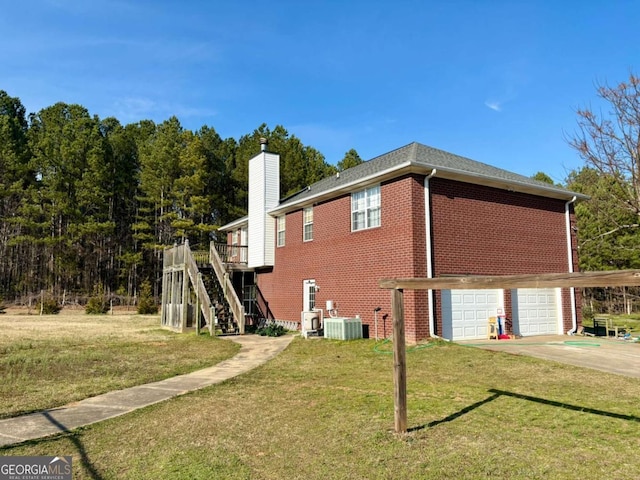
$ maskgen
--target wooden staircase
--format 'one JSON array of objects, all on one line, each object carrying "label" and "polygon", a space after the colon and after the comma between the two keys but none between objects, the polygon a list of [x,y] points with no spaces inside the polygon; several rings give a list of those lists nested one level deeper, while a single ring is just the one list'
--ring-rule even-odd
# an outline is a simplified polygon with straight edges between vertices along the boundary
[{"label": "wooden staircase", "polygon": [[236,326],[238,333],[245,334],[245,315],[244,308],[234,288],[230,278],[229,273],[224,263],[218,253],[213,242],[210,243],[209,258],[210,264],[213,268],[218,283],[220,295],[218,299],[224,299],[233,318],[233,321]]},{"label": "wooden staircase", "polygon": [[[209,329],[210,334],[215,335],[218,328],[222,333],[245,333],[245,319],[244,308],[235,291],[226,268],[212,242],[208,252],[191,252],[188,241],[183,244],[164,250],[163,265],[162,311],[161,322],[162,326],[181,332],[194,328],[198,332],[204,327]],[[209,280],[209,289],[205,284],[205,279]],[[208,253],[208,265],[205,269],[207,253]],[[213,300],[208,293],[212,292]]]}]

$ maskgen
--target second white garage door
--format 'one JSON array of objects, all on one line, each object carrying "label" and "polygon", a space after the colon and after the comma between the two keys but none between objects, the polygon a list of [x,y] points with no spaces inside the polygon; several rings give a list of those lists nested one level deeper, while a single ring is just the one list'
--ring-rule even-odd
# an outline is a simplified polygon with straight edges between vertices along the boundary
[{"label": "second white garage door", "polygon": [[486,339],[488,332],[488,318],[497,316],[497,309],[503,307],[503,290],[442,290],[443,337],[452,340]]},{"label": "second white garage door", "polygon": [[557,334],[561,333],[559,327],[559,289],[548,288],[550,289],[519,289],[515,292],[512,292],[512,303],[514,318],[513,328],[515,334],[524,336]]}]

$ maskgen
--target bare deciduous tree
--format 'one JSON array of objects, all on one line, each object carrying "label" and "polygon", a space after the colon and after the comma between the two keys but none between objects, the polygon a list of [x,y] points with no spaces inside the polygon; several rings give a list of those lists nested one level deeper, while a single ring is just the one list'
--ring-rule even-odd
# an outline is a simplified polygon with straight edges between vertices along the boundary
[{"label": "bare deciduous tree", "polygon": [[578,132],[568,139],[568,143],[574,148],[590,167],[615,181],[615,188],[611,189],[610,194],[615,195],[620,205],[640,216],[640,78],[632,73],[627,80],[614,87],[603,85],[597,87],[598,97],[605,101],[609,111],[597,114],[590,108],[579,109],[577,113],[578,117]]}]

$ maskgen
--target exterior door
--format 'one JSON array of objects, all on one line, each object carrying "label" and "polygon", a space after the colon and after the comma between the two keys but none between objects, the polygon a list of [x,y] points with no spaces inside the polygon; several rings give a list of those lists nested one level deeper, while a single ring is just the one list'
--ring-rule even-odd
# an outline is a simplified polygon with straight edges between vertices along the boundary
[{"label": "exterior door", "polygon": [[313,279],[303,280],[303,311],[311,311],[315,309],[316,301],[315,303],[316,295],[316,281]]}]

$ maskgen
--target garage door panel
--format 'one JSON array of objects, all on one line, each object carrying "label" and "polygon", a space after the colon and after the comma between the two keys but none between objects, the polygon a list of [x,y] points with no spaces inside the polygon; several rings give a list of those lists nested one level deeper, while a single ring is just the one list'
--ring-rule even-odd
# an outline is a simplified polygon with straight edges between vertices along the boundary
[{"label": "garage door panel", "polygon": [[548,334],[555,334],[559,332],[559,324],[558,305],[556,289],[519,289],[512,292],[512,303],[514,320],[513,325],[514,333],[525,336]]},{"label": "garage door panel", "polygon": [[466,306],[472,305],[476,303],[476,299],[475,296],[468,295],[464,295],[463,298],[462,304]]},{"label": "garage door panel", "polygon": [[466,321],[472,321],[476,319],[477,313],[477,312],[467,310],[463,313],[465,322]]},{"label": "garage door panel", "polygon": [[[464,332],[464,334],[463,334],[465,338],[474,338],[474,336],[478,334],[478,330],[474,327],[465,327]],[[486,332],[485,335],[486,337]]]},{"label": "garage door panel", "polygon": [[486,339],[488,334],[488,329],[486,325],[479,325],[474,330],[470,329],[466,332],[467,336],[471,336],[475,334],[480,336],[478,337],[481,338]]},{"label": "garage door panel", "polygon": [[496,315],[498,307],[502,307],[502,290],[442,290],[443,338],[455,340],[487,338],[488,330],[488,318]]}]

